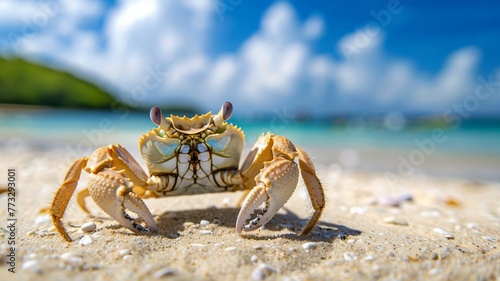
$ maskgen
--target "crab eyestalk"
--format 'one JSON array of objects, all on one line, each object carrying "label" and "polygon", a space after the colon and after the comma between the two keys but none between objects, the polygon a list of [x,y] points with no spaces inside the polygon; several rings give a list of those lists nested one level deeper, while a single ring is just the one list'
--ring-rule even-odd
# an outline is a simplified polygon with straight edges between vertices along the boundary
[{"label": "crab eyestalk", "polygon": [[228,101],[226,101],[221,107],[220,111],[218,113],[213,119],[214,125],[218,127],[220,126],[231,117],[233,111],[233,107],[231,103]]},{"label": "crab eyestalk", "polygon": [[155,106],[151,108],[150,113],[150,118],[153,123],[163,128],[167,128],[167,122],[162,113],[159,107]]}]

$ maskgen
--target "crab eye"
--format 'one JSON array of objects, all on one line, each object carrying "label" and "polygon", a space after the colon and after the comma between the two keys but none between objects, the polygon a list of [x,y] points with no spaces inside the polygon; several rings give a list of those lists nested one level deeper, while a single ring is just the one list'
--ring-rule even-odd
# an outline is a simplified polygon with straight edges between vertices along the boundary
[{"label": "crab eye", "polygon": [[233,108],[232,104],[228,101],[227,101],[223,104],[222,109],[222,114],[223,118],[225,121],[229,119],[230,118],[232,114]]},{"label": "crab eye", "polygon": [[163,118],[164,118],[160,109],[156,106],[155,106],[151,108],[150,113],[150,117],[153,123],[154,123],[159,126],[160,125],[161,125]]}]

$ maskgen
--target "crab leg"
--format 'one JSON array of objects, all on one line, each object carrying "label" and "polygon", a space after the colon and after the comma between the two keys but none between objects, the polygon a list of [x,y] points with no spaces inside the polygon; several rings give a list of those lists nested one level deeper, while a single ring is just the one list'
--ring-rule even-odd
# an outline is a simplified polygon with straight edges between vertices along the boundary
[{"label": "crab leg", "polygon": [[[89,192],[92,197],[98,206],[110,216],[119,222],[123,226],[135,232],[151,231],[156,232],[157,228],[156,224],[152,215],[147,207],[137,194],[133,193],[133,188],[134,184],[119,172],[107,169],[95,174],[91,174],[89,178]],[[144,220],[149,229],[135,222],[135,220],[126,213],[126,209],[135,213]]]},{"label": "crab leg", "polygon": [[297,151],[299,152],[298,156],[301,173],[303,179],[307,188],[310,199],[312,203],[312,206],[315,211],[301,231],[299,235],[306,235],[312,230],[319,220],[325,206],[325,198],[321,183],[316,175],[314,166],[309,156],[302,148],[296,147]]},{"label": "crab leg", "polygon": [[[257,184],[246,197],[237,219],[236,227],[238,234],[242,231],[252,231],[266,224],[279,210],[288,200],[293,193],[298,181],[298,168],[296,163],[292,159],[288,159],[280,156],[271,161],[266,163],[260,174],[255,179]],[[265,208],[259,213],[255,219],[251,220],[247,223],[253,213],[262,203],[265,203]]]},{"label": "crab leg", "polygon": [[67,207],[69,201],[77,186],[80,176],[81,172],[87,163],[88,159],[87,157],[78,159],[74,162],[68,171],[63,182],[57,191],[54,197],[53,201],[51,205],[50,212],[54,225],[63,238],[69,242],[73,241],[72,240],[66,231],[63,225],[61,220]]},{"label": "crab leg", "polygon": [[[289,199],[297,186],[299,173],[297,164],[294,161],[297,155],[294,145],[285,137],[273,135],[269,133],[259,138],[242,166],[243,171],[242,175],[246,180],[247,185],[246,189],[252,188],[249,194],[245,197],[239,214],[237,219],[236,228],[237,232],[254,230],[266,224],[279,210]],[[264,208],[253,220],[251,217],[254,212],[262,203],[266,203]]]},{"label": "crab leg", "polygon": [[[248,190],[244,199],[242,205],[236,224],[237,232],[254,230],[264,225],[272,218],[291,196],[295,189],[298,183],[299,167],[315,212],[300,232],[300,235],[305,235],[309,233],[317,223],[321,215],[324,208],[325,202],[323,190],[320,181],[316,175],[314,166],[310,158],[305,151],[295,146],[286,138],[282,136],[273,135],[268,133],[259,138],[242,166],[242,176],[245,178],[247,185],[243,187]],[[266,204],[263,211],[257,214],[255,218],[251,219],[255,209],[259,208],[262,203]],[[294,162],[295,158],[298,158],[299,166]],[[253,189],[249,189],[254,185]]]},{"label": "crab leg", "polygon": [[[106,147],[102,147],[94,151],[90,156],[82,158],[74,162],[67,174],[64,181],[56,193],[52,205],[50,212],[55,226],[58,232],[68,241],[73,241],[65,230],[61,220],[63,216],[69,201],[77,186],[81,171],[84,170],[89,173],[89,184],[88,188],[78,192],[77,199],[78,204],[84,209],[88,211],[85,206],[84,197],[90,195],[99,207],[125,227],[135,232],[146,231],[157,232],[157,227],[152,215],[144,203],[138,195],[133,192],[134,187],[147,185],[147,176],[139,165],[131,155],[121,145],[111,145]],[[124,211],[127,209],[135,213],[144,220],[148,228],[139,224]]]},{"label": "crab leg", "polygon": [[77,192],[76,197],[78,205],[80,206],[85,213],[90,214],[90,212],[86,206],[85,199],[85,198],[90,196],[90,194],[88,188],[85,188]]}]

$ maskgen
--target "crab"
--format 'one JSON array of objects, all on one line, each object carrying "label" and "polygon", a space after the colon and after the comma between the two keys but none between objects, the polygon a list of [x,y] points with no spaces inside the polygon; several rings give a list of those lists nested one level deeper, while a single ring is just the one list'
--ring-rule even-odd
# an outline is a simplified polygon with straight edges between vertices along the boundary
[{"label": "crab", "polygon": [[[181,195],[234,191],[245,191],[238,204],[241,208],[236,221],[236,230],[239,234],[260,228],[268,222],[290,198],[297,186],[300,171],[314,210],[308,221],[298,234],[306,235],[313,229],[319,220],[325,205],[324,192],[311,159],[305,151],[293,145],[291,141],[285,137],[269,133],[261,135],[239,168],[240,160],[244,144],[244,135],[241,129],[227,122],[233,110],[231,102],[225,102],[217,114],[208,113],[190,118],[171,115],[165,118],[158,107],[153,107],[150,112],[151,121],[158,126],[142,135],[139,140],[139,149],[145,161],[149,174],[144,171],[139,164],[123,146],[115,144],[98,148],[88,156],[76,160],[69,169],[61,185],[56,192],[49,211],[56,229],[65,240],[72,241],[63,224],[62,219],[69,201],[76,189],[82,170],[89,173],[88,186],[76,193],[77,202],[84,211],[91,214],[84,202],[89,195],[100,208],[124,227],[136,233],[149,232],[157,232],[158,228],[153,216],[142,199]],[[129,212],[135,213],[135,219]]]}]

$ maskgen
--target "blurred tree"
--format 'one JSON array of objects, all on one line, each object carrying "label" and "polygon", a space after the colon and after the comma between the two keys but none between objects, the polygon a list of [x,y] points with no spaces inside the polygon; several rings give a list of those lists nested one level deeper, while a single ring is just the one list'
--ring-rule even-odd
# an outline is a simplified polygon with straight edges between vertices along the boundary
[{"label": "blurred tree", "polygon": [[115,102],[115,98],[107,92],[88,82],[78,78],[71,74],[19,59],[15,58],[11,59],[0,58],[0,103],[32,105],[39,105],[74,108],[110,109],[113,102]]}]

